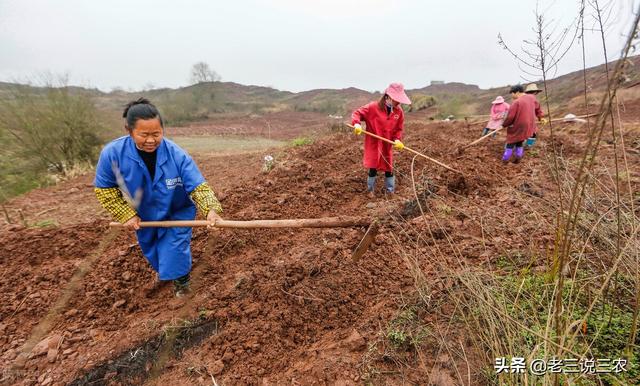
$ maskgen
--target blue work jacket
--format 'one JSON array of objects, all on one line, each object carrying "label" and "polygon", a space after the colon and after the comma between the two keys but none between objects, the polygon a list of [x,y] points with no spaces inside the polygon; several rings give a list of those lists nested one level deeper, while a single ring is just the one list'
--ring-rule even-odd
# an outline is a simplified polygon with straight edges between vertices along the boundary
[{"label": "blue work jacket", "polygon": [[[188,195],[198,186],[206,181],[192,159],[186,152],[173,142],[164,138],[157,150],[155,175],[153,181],[145,164],[138,153],[135,144],[131,136],[125,136],[108,143],[101,153],[96,170],[96,175],[94,183],[97,188],[107,188],[118,187],[115,169],[119,172],[130,195],[135,198],[141,194],[139,205],[135,209],[142,221],[183,220],[194,220],[196,213],[196,207]],[[159,274],[161,280],[172,280],[189,273],[191,266],[191,253],[190,248],[191,228],[143,228],[137,231],[138,240],[144,254],[152,266]]]}]

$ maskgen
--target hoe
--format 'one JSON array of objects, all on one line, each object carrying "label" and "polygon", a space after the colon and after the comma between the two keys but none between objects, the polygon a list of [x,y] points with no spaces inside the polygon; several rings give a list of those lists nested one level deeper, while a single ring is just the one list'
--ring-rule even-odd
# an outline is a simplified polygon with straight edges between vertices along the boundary
[{"label": "hoe", "polygon": [[[159,221],[144,221],[139,224],[141,228],[156,227],[204,227],[245,229],[266,228],[335,228],[356,227],[369,226],[363,238],[352,255],[353,260],[357,260],[361,258],[374,240],[378,230],[378,222],[365,218],[343,217],[326,217],[328,218],[306,219],[257,220],[240,221],[232,220],[218,220],[213,223],[206,220]],[[110,227],[122,227],[123,225],[117,222],[111,222]]]}]

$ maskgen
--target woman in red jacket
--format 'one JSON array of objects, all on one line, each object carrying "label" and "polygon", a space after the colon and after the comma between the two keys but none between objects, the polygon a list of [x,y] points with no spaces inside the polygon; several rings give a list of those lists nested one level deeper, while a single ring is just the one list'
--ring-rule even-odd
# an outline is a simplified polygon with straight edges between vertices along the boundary
[{"label": "woman in red jacket", "polygon": [[[360,135],[363,129],[360,123],[365,122],[367,131],[395,142],[393,147],[400,151],[405,147],[401,141],[403,132],[404,116],[400,104],[412,104],[405,92],[403,85],[399,83],[391,83],[379,101],[370,103],[354,111],[352,115],[352,122],[355,134]],[[378,171],[385,171],[385,187],[388,193],[395,192],[395,179],[393,173],[393,157],[391,144],[384,142],[370,136],[364,136],[364,150],[363,163],[364,167],[369,169],[367,188],[370,195],[374,196],[376,176]]]},{"label": "woman in red jacket", "polygon": [[519,85],[512,86],[510,92],[514,101],[510,107],[507,116],[501,125],[507,129],[507,139],[502,159],[504,163],[509,162],[515,147],[515,163],[520,162],[524,155],[524,149],[523,144],[529,137],[534,132],[536,116],[540,117],[539,106],[535,97],[529,94],[525,94],[523,86]]}]

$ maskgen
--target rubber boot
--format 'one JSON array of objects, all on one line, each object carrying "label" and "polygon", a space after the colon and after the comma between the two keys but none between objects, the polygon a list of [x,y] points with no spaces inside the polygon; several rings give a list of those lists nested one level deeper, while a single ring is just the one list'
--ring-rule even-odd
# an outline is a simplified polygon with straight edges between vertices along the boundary
[{"label": "rubber boot", "polygon": [[482,135],[480,136],[484,137],[487,134],[489,133],[489,129],[488,128],[484,128],[482,132]]},{"label": "rubber boot", "polygon": [[505,150],[502,157],[502,161],[505,163],[509,161],[513,153],[513,148],[505,148]]},{"label": "rubber boot", "polygon": [[514,163],[519,163],[523,157],[524,155],[524,147],[516,147],[515,156],[516,154],[515,160],[514,158]]},{"label": "rubber boot", "polygon": [[385,177],[385,187],[388,193],[394,193],[395,189],[395,176],[391,176],[389,177]]},{"label": "rubber boot", "polygon": [[367,180],[367,191],[371,193],[374,193],[376,180],[376,176],[372,177],[369,176]]},{"label": "rubber boot", "polygon": [[526,144],[527,147],[530,148],[534,146],[536,142],[536,138],[534,137],[532,137],[527,139]]},{"label": "rubber boot", "polygon": [[174,284],[174,287],[175,295],[178,299],[179,298],[183,297],[190,293],[190,276],[191,275],[187,274],[177,279],[173,280]]}]

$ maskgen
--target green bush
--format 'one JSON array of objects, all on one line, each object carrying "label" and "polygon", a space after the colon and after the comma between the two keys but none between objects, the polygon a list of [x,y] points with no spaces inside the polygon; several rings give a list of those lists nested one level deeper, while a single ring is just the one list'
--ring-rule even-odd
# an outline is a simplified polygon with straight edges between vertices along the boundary
[{"label": "green bush", "polygon": [[469,104],[473,101],[473,97],[468,95],[461,95],[452,94],[448,95],[442,95],[438,96],[437,103],[438,112],[435,117],[439,119],[444,119],[452,115],[456,118],[461,118],[465,113]]},{"label": "green bush", "polygon": [[80,165],[95,164],[106,131],[91,100],[85,96],[72,93],[68,87],[55,87],[35,88],[28,86],[16,86],[0,99],[0,201],[46,183],[50,174],[63,175]]},{"label": "green bush", "polygon": [[411,105],[402,105],[406,112],[411,112],[420,111],[436,105],[437,101],[435,97],[427,95],[421,94],[416,94],[411,96],[411,101],[412,101]]},{"label": "green bush", "polygon": [[303,112],[315,112],[327,114],[342,114],[347,110],[345,109],[346,101],[342,99],[329,98],[331,99],[325,99],[315,100],[304,104],[300,104],[294,105],[294,111]]},{"label": "green bush", "polygon": [[291,145],[295,147],[299,146],[303,146],[308,145],[313,143],[315,141],[311,138],[305,137],[297,137],[291,141]]}]

